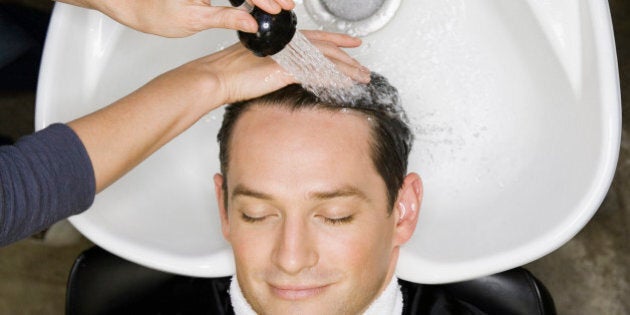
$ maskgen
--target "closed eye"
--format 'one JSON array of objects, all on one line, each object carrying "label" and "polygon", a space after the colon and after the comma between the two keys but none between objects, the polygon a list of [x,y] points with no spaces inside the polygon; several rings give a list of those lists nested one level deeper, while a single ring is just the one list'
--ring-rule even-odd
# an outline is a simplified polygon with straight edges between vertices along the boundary
[{"label": "closed eye", "polygon": [[257,217],[253,217],[249,216],[244,213],[241,212],[241,217],[243,221],[250,223],[254,223],[261,222],[267,218],[267,216]]},{"label": "closed eye", "polygon": [[331,225],[336,225],[347,224],[353,221],[354,217],[355,216],[351,215],[350,216],[339,218],[333,218],[323,217],[324,222]]}]

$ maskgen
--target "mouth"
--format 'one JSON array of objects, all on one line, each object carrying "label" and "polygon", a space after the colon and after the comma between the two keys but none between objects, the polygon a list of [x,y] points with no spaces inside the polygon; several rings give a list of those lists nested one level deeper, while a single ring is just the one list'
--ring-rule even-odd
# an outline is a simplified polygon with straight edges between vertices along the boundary
[{"label": "mouth", "polygon": [[308,299],[316,296],[324,292],[330,285],[308,285],[304,286],[300,285],[275,285],[269,284],[270,287],[273,294],[281,299],[293,301]]}]

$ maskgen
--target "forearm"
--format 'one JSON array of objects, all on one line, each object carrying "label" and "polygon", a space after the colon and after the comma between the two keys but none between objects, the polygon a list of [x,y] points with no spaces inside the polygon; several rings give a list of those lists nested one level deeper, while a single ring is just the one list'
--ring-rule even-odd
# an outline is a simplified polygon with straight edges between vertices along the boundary
[{"label": "forearm", "polygon": [[[149,15],[148,14],[145,9],[141,7],[141,4],[145,4],[146,2],[135,0],[52,0],[54,1],[68,4],[76,6],[99,11],[120,23],[136,29],[140,28],[137,13]],[[146,30],[138,29],[142,31]]]},{"label": "forearm", "polygon": [[91,9],[96,9],[89,0],[54,0],[52,1],[59,2],[86,8]]},{"label": "forearm", "polygon": [[[54,0],[56,1],[99,11],[122,24],[142,32],[168,37],[185,37],[210,28],[226,28],[250,32],[255,32],[258,28],[256,22],[249,13],[235,8],[210,5],[212,1],[183,0]],[[295,5],[293,0],[251,0],[253,4],[268,12],[275,14],[282,9],[289,10],[293,9]]]},{"label": "forearm", "polygon": [[161,76],[135,92],[105,108],[68,124],[77,134],[84,144],[93,166],[97,192],[101,191],[141,162],[158,149],[192,125],[208,112],[222,104],[221,98],[214,93],[215,89],[208,79],[202,89],[202,83],[198,82],[187,87],[177,86],[179,82],[172,78],[173,74],[167,74],[168,78]]}]

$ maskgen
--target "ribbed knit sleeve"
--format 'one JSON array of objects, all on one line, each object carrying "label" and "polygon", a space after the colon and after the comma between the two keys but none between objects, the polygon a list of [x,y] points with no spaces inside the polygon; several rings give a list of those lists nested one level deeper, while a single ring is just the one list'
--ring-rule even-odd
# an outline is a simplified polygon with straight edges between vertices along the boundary
[{"label": "ribbed knit sleeve", "polygon": [[0,247],[19,240],[48,227],[57,221],[79,213],[89,208],[93,202],[95,195],[95,179],[91,162],[84,146],[74,131],[64,124],[54,124],[38,132],[20,139],[12,146],[0,146]]}]

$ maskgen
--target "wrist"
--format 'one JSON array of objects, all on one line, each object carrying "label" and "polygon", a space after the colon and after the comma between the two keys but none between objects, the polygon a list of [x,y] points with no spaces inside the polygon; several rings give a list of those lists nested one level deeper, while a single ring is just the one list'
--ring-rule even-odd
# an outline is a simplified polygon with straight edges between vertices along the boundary
[{"label": "wrist", "polygon": [[130,7],[137,1],[133,0],[126,1],[110,0],[77,0],[85,3],[85,7],[93,9],[98,11],[104,14],[114,20],[122,24],[130,27],[135,29],[134,25],[137,24],[136,19],[137,17],[133,14],[134,10]]},{"label": "wrist", "polygon": [[196,83],[196,88],[200,96],[198,105],[201,112],[202,116],[225,104],[229,101],[226,96],[225,90],[222,86],[221,81],[216,74],[212,74],[202,73],[199,79]]},{"label": "wrist", "polygon": [[86,0],[55,0],[53,1],[64,3],[71,5],[77,6],[89,9],[96,9],[91,2],[92,1]]},{"label": "wrist", "polygon": [[228,100],[219,75],[205,64],[195,60],[163,75],[167,77],[168,86],[172,88],[178,86],[182,87],[180,91],[182,99],[188,100],[187,112],[198,119],[215,109],[225,104]]}]

